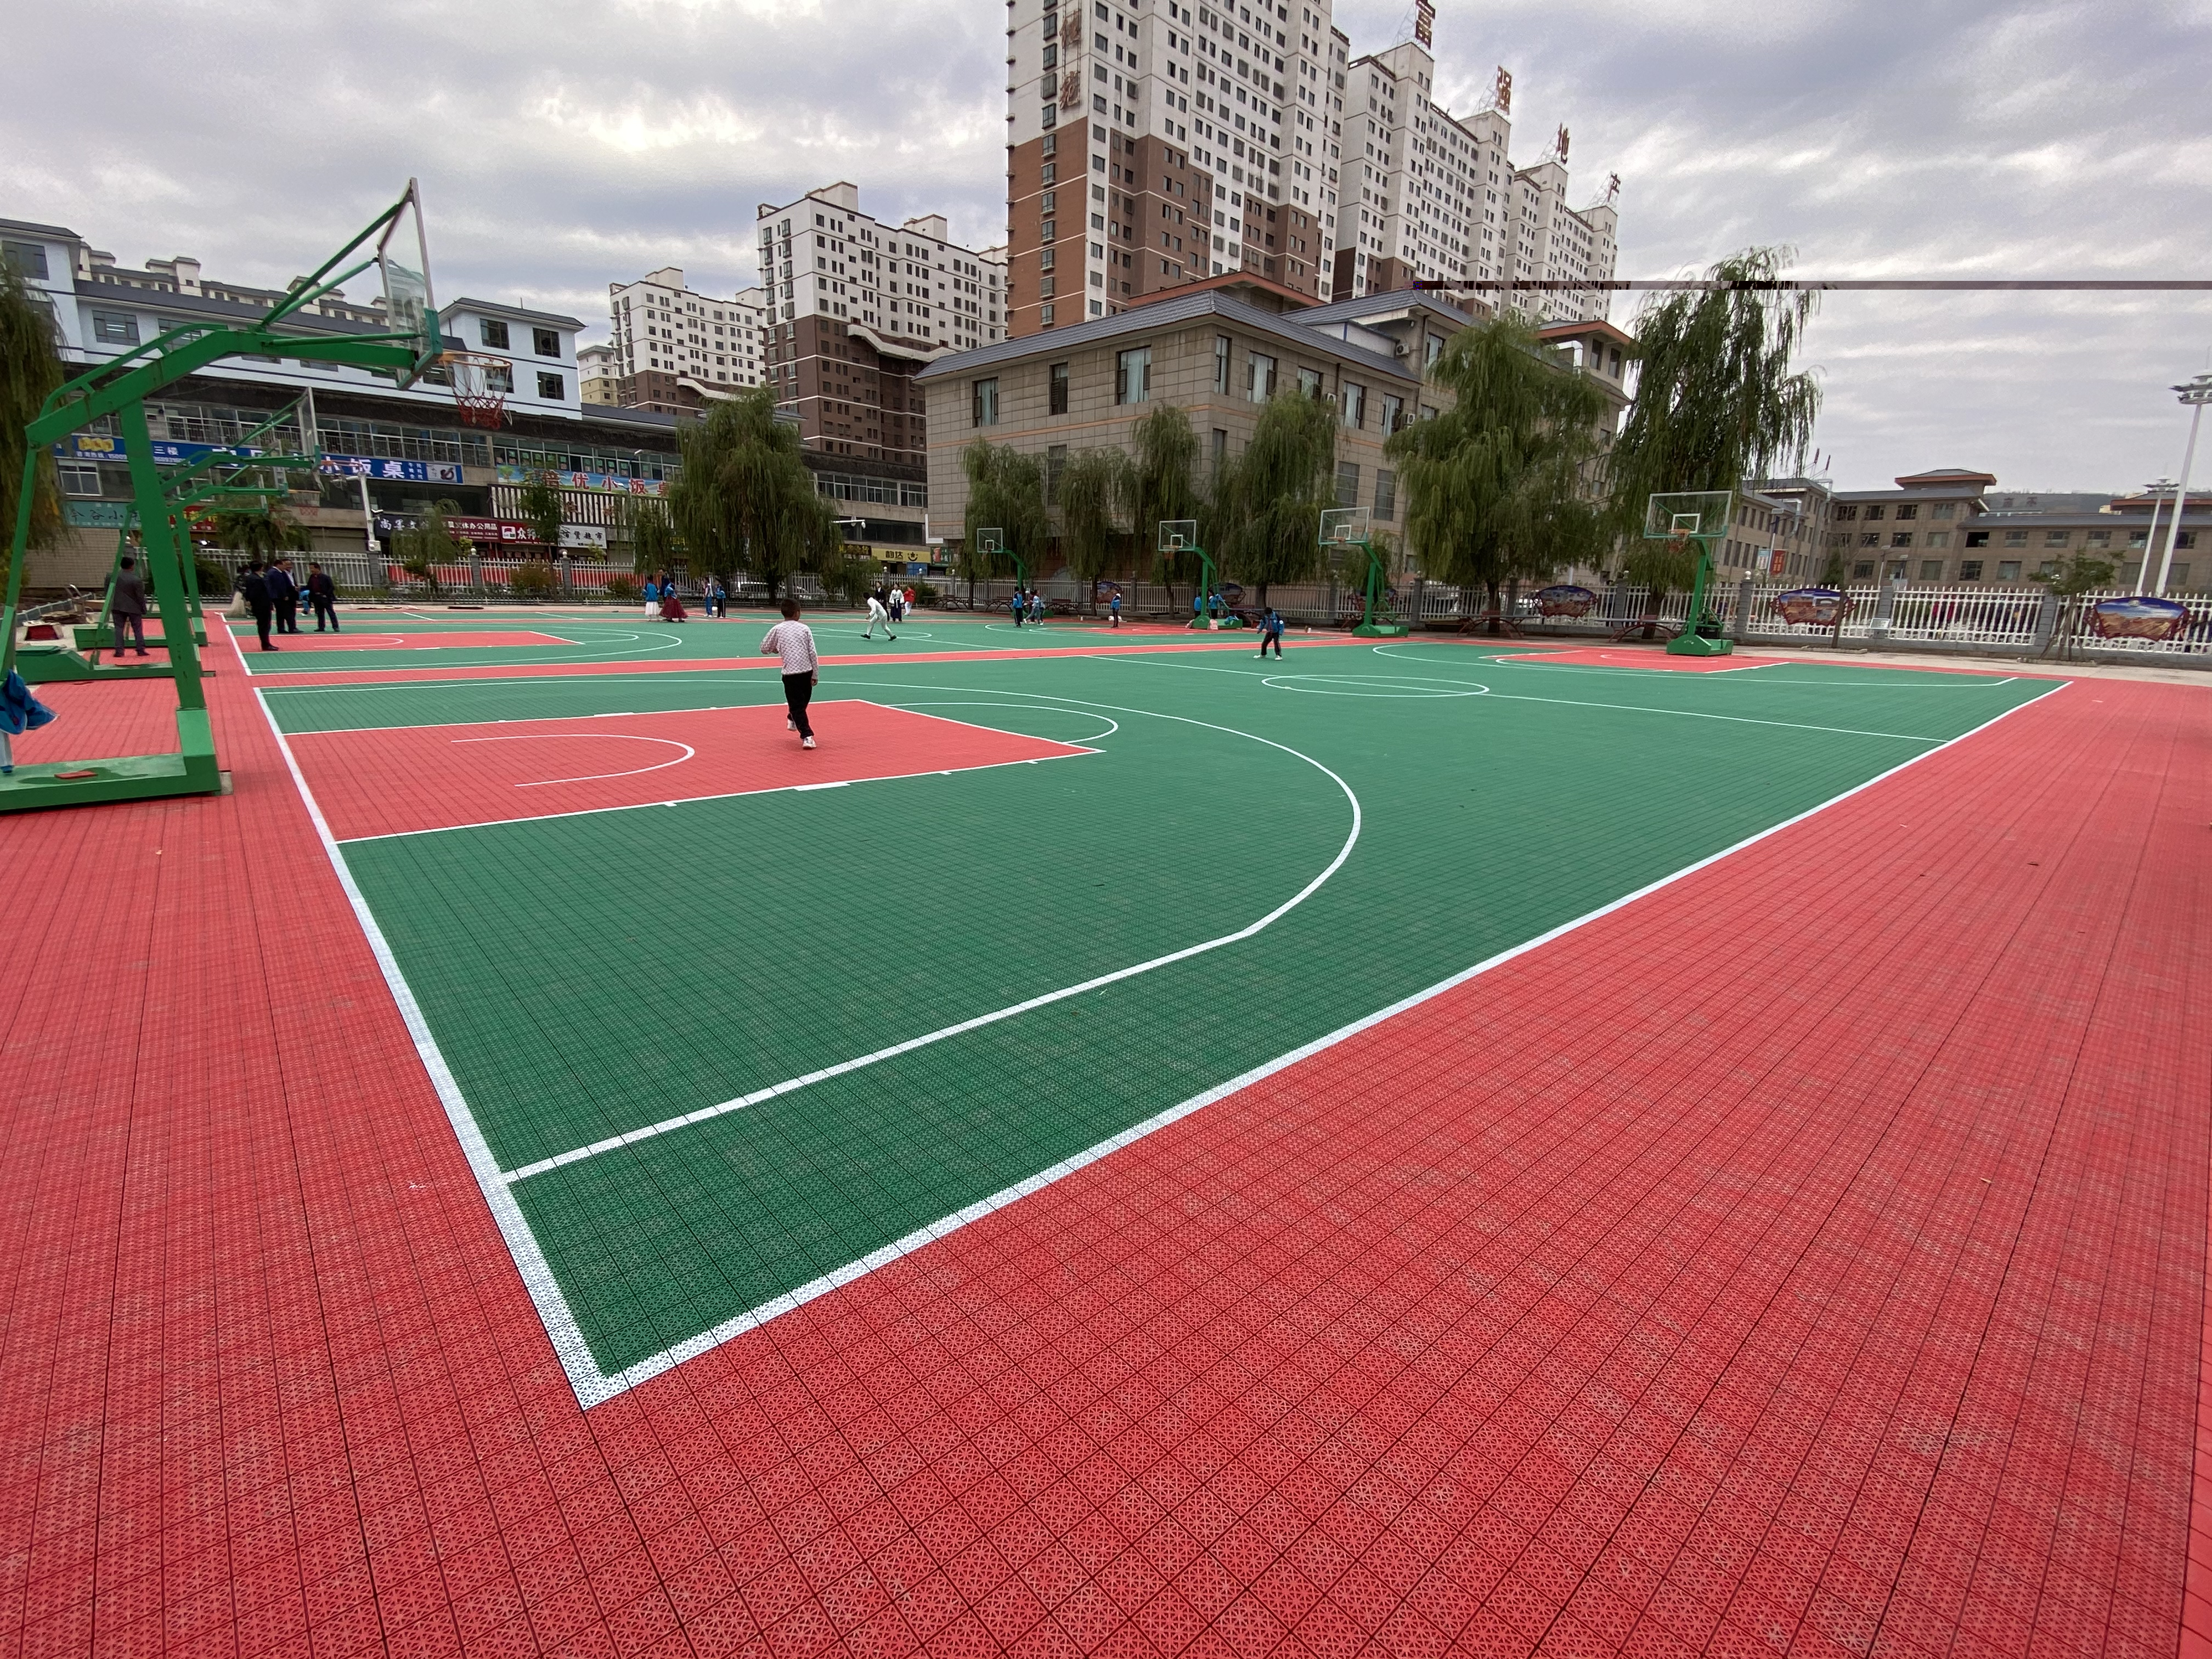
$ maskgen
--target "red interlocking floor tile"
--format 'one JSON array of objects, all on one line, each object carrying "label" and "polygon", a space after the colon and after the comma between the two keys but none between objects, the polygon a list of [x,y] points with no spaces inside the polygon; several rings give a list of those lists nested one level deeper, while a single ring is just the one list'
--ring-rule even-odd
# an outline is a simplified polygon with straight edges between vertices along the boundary
[{"label": "red interlocking floor tile", "polygon": [[4,1197],[0,1614],[14,1651],[1317,1654],[2172,1654],[2182,1636],[2205,1322],[2212,771],[2203,690],[2084,683],[1735,855],[1425,1003],[592,1410],[580,1412],[243,679],[225,673],[211,687],[233,795],[0,820],[11,861],[0,1097],[15,1104]]}]

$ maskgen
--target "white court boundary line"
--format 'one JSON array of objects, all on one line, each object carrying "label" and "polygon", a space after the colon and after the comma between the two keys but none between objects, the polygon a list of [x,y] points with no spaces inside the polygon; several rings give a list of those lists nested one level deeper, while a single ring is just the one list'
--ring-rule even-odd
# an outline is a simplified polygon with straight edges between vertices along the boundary
[{"label": "white court boundary line", "polygon": [[[1715,721],[1939,744],[1951,740],[1919,734],[1904,734],[1708,713],[1702,711],[1597,702],[1577,699],[1546,697],[1497,691],[1483,683],[1420,676],[1398,678],[1407,685],[1461,685],[1477,689],[1461,695],[1486,696],[1498,700],[1653,714]],[[1257,679],[1267,689],[1297,692],[1302,688],[1273,684],[1274,680],[1297,678],[1321,679],[1331,677],[1318,675],[1295,677],[1178,663],[1162,663],[1158,665]],[[1425,693],[1392,700],[1449,701],[1451,694]],[[1390,699],[1392,694],[1345,692],[1332,695]],[[1379,684],[1392,677],[1376,675],[1370,678]],[[1370,677],[1342,676],[1346,682]]]},{"label": "white court boundary line", "polygon": [[[1921,676],[1915,679],[1816,680],[1792,679],[1775,682],[1784,686],[1841,686],[1876,689],[1951,689],[1954,684],[1989,687],[2011,684],[2021,679],[2039,679],[2041,676],[2001,676],[1981,671],[1923,669],[1898,665],[1881,665],[1881,671],[1899,676]],[[1775,658],[1724,670],[1697,673],[1656,669],[1563,665],[1550,665],[1549,672],[1608,676],[1648,676],[1672,672],[1678,677],[1726,683],[1721,676],[1785,667],[1818,668],[1826,665],[1797,658]],[[1574,653],[1569,650],[1485,653],[1484,647],[1470,645],[1455,646],[1444,641],[1414,641],[1410,647],[1474,652],[1486,662],[1521,668],[1543,665],[1545,657]],[[1375,653],[1412,662],[1431,660],[1403,655],[1405,648],[1378,645],[1371,647]]]},{"label": "white court boundary line", "polygon": [[[2057,681],[2044,691],[1816,805],[1676,871],[1172,1106],[1015,1183],[879,1247],[872,1252],[612,1374],[601,1371],[549,1264],[477,1124],[386,939],[366,902],[259,688],[255,692],[264,716],[371,949],[581,1408],[590,1408],[862,1276],[939,1240],[1209,1106],[1813,817],[2065,689],[2070,681]],[[973,688],[927,686],[917,689],[969,690]]]},{"label": "white court boundary line", "polygon": [[[894,782],[916,778],[953,775],[1019,765],[1038,764],[1102,752],[1086,744],[1071,744],[1056,738],[1031,738],[1036,741],[1058,744],[1069,752],[946,769],[930,769],[915,772],[882,775],[721,792],[714,794],[683,796],[652,801],[629,802],[595,807],[529,814],[514,817],[338,838],[341,845],[443,834],[527,823],[537,823],[567,818],[672,807],[753,796],[804,792],[875,782]],[[547,723],[559,723],[568,719],[644,717],[657,714],[679,714],[778,707],[781,704],[763,702],[759,703],[716,706],[709,708],[641,711],[638,714],[546,718]],[[381,726],[362,728],[337,728],[299,734],[304,737],[347,736],[357,731],[384,732],[432,729],[417,726]],[[997,735],[1024,737],[1030,736],[931,714],[921,717],[975,730],[989,731]],[[851,697],[823,700],[815,707],[860,703],[884,708],[897,708],[898,705],[881,703],[872,698]],[[522,733],[517,738],[560,735],[623,737],[635,734],[609,733]],[[442,722],[439,725],[529,724],[532,721],[495,720],[479,722]],[[595,780],[540,780],[535,783],[556,783]],[[468,738],[454,742],[497,741],[501,738]],[[673,739],[641,738],[659,743]],[[289,759],[291,753],[288,738],[285,747]],[[534,784],[517,784],[516,787],[531,787]]]},{"label": "white court boundary line", "polygon": [[[617,664],[647,661],[681,643],[679,635],[659,636],[636,630],[617,635],[641,642],[641,648],[611,655],[571,657],[551,661],[536,660],[525,663],[509,662],[475,662],[446,665],[459,671],[511,667],[556,668],[604,663]],[[339,665],[307,672],[331,673],[351,672],[368,675],[415,672],[413,666],[352,667]],[[249,664],[246,671],[249,678],[277,679],[286,673],[301,671],[272,668],[267,675],[257,675]],[[402,647],[405,650],[507,648],[503,647]],[[642,643],[659,636],[665,641],[658,646]],[[586,641],[568,642],[588,647],[599,642]],[[355,688],[300,688],[305,690],[358,689]],[[538,629],[514,629],[507,631],[543,632]],[[501,631],[485,627],[472,631]],[[424,682],[428,684],[453,684],[448,681]]]}]

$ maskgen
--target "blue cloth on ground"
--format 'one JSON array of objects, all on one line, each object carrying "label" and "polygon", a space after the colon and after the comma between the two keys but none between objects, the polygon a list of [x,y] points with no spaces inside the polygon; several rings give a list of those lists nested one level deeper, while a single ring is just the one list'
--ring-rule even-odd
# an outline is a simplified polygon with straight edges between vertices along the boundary
[{"label": "blue cloth on ground", "polygon": [[10,670],[3,684],[0,684],[0,730],[14,736],[44,726],[57,718],[55,713],[36,699],[18,672]]}]

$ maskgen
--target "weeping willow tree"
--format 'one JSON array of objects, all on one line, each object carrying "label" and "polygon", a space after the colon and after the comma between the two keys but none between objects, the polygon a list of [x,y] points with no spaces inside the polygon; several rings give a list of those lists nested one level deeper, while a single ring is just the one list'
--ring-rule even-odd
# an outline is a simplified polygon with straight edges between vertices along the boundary
[{"label": "weeping willow tree", "polygon": [[[22,502],[26,425],[40,413],[46,398],[63,384],[65,376],[56,349],[52,311],[32,295],[18,270],[0,258],[0,582],[4,582]],[[40,455],[33,475],[27,547],[46,546],[62,527],[62,516],[53,460],[50,453]]]},{"label": "weeping willow tree", "polygon": [[1116,504],[1126,489],[1127,459],[1116,451],[1092,450],[1070,456],[1060,474],[1056,494],[1061,524],[1060,551],[1071,573],[1085,585],[1087,607],[1095,609],[1097,580],[1119,565],[1123,533],[1116,516]]},{"label": "weeping willow tree", "polygon": [[[617,533],[629,544],[634,571],[643,575],[672,568],[681,550],[665,501],[654,496],[626,497],[617,504]],[[731,573],[724,570],[713,573],[727,577]]]},{"label": "weeping willow tree", "polygon": [[[1157,578],[1168,586],[1170,609],[1174,604],[1173,582],[1178,572],[1158,551],[1159,522],[1164,520],[1204,520],[1207,506],[1195,478],[1200,443],[1183,408],[1164,404],[1134,423],[1131,432],[1131,449],[1119,477],[1118,500],[1136,550],[1133,569],[1141,570],[1146,559],[1152,561]],[[1200,534],[1202,546],[1212,530],[1202,523]]]},{"label": "weeping willow tree", "polygon": [[[310,550],[312,537],[296,518],[279,507],[220,512],[204,520],[205,532],[224,550],[241,553],[266,562],[289,553]],[[440,502],[438,507],[457,512],[451,502]]]},{"label": "weeping willow tree", "polygon": [[1004,537],[1004,548],[1033,574],[1048,546],[1052,530],[1045,499],[1043,471],[1038,458],[977,438],[963,451],[962,460],[969,487],[961,568],[969,583],[969,601],[973,605],[975,581],[1013,574],[1014,565],[1006,556],[984,550],[976,544],[980,529],[998,529]]},{"label": "weeping willow tree", "polygon": [[[1615,532],[1629,540],[1624,574],[1657,597],[1691,586],[1698,555],[1690,544],[1643,540],[1638,533],[1649,495],[1662,492],[1740,489],[1771,474],[1784,459],[1802,464],[1820,406],[1820,391],[1812,374],[1792,368],[1818,300],[1812,291],[1726,288],[1656,296],[1640,310],[1636,324],[1639,365],[1636,399],[1611,453],[1611,517]],[[1707,277],[1718,283],[1769,283],[1779,277],[1794,255],[1787,247],[1752,247],[1712,266]]]},{"label": "weeping willow tree", "polygon": [[1226,574],[1256,588],[1257,603],[1264,609],[1270,584],[1310,579],[1321,568],[1319,520],[1322,511],[1336,505],[1334,469],[1338,430],[1335,408],[1323,401],[1285,392],[1263,404],[1252,438],[1243,452],[1225,465],[1216,487],[1214,550]]},{"label": "weeping willow tree", "polygon": [[848,556],[833,506],[817,493],[803,460],[798,428],[775,418],[775,392],[763,386],[714,405],[704,420],[679,432],[682,474],[669,493],[669,518],[694,574],[748,571],[767,585],[771,603],[791,577],[802,571],[836,576]]},{"label": "weeping willow tree", "polygon": [[434,596],[440,586],[435,573],[437,565],[457,563],[469,557],[473,544],[453,533],[447,520],[459,514],[458,503],[443,498],[433,503],[424,514],[419,527],[397,532],[393,538],[394,558],[404,572],[424,582]]},{"label": "weeping willow tree", "polygon": [[1601,562],[1612,541],[1601,502],[1592,498],[1588,482],[1589,466],[1601,453],[1609,403],[1598,386],[1545,346],[1534,323],[1516,313],[1504,313],[1455,336],[1430,371],[1433,383],[1454,394],[1450,406],[1389,439],[1386,450],[1399,465],[1408,500],[1407,532],[1424,573],[1431,579],[1484,590],[1493,618],[1507,582],[1543,577],[1566,565]]}]

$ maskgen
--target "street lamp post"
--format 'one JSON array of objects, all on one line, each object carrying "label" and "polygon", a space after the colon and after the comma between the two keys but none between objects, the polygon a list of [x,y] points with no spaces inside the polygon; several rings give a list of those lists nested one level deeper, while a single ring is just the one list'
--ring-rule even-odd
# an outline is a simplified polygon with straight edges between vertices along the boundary
[{"label": "street lamp post", "polygon": [[2170,522],[2164,551],[2159,561],[2157,579],[2148,589],[2152,595],[2163,594],[2180,531],[2203,407],[2212,401],[2212,372],[2196,376],[2189,382],[2172,387],[2181,403],[2192,408],[2191,428],[2177,492],[2175,508]]}]

